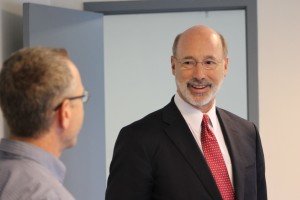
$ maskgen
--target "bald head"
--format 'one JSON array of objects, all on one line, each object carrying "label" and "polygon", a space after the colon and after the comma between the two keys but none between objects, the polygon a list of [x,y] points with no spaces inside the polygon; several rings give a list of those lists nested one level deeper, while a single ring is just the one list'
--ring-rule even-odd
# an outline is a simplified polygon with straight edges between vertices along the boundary
[{"label": "bald head", "polygon": [[178,45],[182,40],[183,39],[190,37],[202,37],[204,38],[213,37],[217,40],[220,40],[221,45],[224,57],[227,57],[228,53],[227,45],[225,40],[223,36],[219,33],[212,29],[206,26],[202,25],[197,25],[192,27],[177,35],[174,41],[172,49],[173,55],[174,56],[176,56],[177,55]]}]

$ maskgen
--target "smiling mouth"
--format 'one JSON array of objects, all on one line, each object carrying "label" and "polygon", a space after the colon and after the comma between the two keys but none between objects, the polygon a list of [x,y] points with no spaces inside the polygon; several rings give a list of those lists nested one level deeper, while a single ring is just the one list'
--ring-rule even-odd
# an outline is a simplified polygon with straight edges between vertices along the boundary
[{"label": "smiling mouth", "polygon": [[187,86],[190,87],[194,88],[195,89],[204,89],[208,87],[211,87],[211,84],[196,84],[188,83]]},{"label": "smiling mouth", "polygon": [[192,87],[196,89],[203,89],[209,86],[207,85],[194,85],[190,84],[187,86]]},{"label": "smiling mouth", "polygon": [[192,93],[197,94],[202,96],[204,93],[208,92],[211,87],[211,84],[196,84],[188,83],[187,86],[190,90]]},{"label": "smiling mouth", "polygon": [[190,80],[187,83],[187,87],[190,91],[191,92],[195,94],[195,95],[199,95],[201,96],[208,92],[209,92],[209,91],[212,87],[212,83],[205,79],[198,79],[194,78]]}]

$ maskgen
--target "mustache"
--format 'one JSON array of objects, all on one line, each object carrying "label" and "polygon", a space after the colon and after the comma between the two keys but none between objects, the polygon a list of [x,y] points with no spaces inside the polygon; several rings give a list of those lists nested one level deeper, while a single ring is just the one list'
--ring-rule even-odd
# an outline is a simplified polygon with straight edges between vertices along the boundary
[{"label": "mustache", "polygon": [[190,79],[187,83],[188,85],[197,86],[211,86],[212,84],[211,82],[204,78],[200,79],[196,78],[194,78]]}]

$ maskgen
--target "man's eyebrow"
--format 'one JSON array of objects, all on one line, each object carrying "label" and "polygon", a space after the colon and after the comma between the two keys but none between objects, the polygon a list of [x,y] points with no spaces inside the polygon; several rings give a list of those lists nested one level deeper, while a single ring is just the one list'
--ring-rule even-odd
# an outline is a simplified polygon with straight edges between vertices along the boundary
[{"label": "man's eyebrow", "polygon": [[207,56],[205,56],[204,59],[207,59],[218,60],[215,56],[209,55]]},{"label": "man's eyebrow", "polygon": [[[206,59],[218,60],[215,56],[209,55],[206,56],[205,57],[204,55],[203,60]],[[190,56],[186,56],[181,59],[188,59],[199,60],[195,58],[196,57]]]},{"label": "man's eyebrow", "polygon": [[196,60],[196,58],[192,56],[186,56],[181,59],[191,59]]}]

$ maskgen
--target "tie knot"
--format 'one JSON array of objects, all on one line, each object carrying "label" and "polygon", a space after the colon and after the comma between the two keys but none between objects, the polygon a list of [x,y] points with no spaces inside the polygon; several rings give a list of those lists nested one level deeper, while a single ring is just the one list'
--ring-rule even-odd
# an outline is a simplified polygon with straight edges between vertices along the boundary
[{"label": "tie knot", "polygon": [[201,125],[201,133],[205,134],[206,136],[207,134],[210,135],[213,133],[210,131],[209,125],[209,122],[210,120],[208,115],[204,114],[203,117]]},{"label": "tie knot", "polygon": [[210,120],[208,115],[206,114],[204,114],[203,117],[202,124],[205,124],[203,125],[208,126],[209,123],[209,119]]}]

